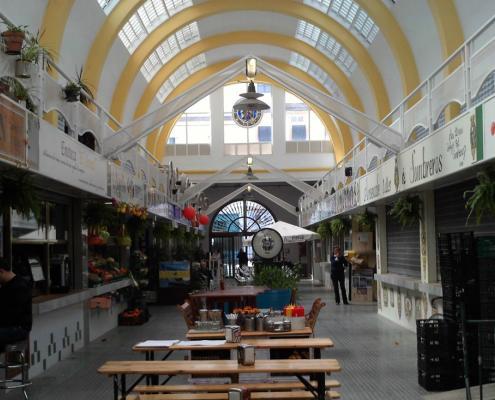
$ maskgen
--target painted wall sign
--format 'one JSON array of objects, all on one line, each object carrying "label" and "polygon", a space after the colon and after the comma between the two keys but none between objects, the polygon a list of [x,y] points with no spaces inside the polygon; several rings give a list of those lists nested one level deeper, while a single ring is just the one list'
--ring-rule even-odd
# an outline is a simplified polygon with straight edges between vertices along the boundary
[{"label": "painted wall sign", "polygon": [[27,138],[26,111],[10,100],[0,95],[0,154],[9,160],[18,161],[22,163],[26,163],[26,154]]},{"label": "painted wall sign", "polygon": [[484,122],[483,148],[484,158],[491,158],[495,157],[495,98],[494,98],[482,105],[482,118]]},{"label": "painted wall sign", "polygon": [[397,155],[384,162],[375,169],[356,180],[320,202],[314,209],[301,214],[301,221],[303,226],[310,225],[360,206],[365,205],[402,191],[410,189],[466,168],[479,160],[495,157],[495,98],[460,118]]},{"label": "painted wall sign", "polygon": [[44,175],[91,193],[97,194],[103,196],[107,196],[107,161],[100,155],[96,153],[69,136],[61,132],[54,131],[52,126],[42,120],[40,127],[39,150],[39,172]]},{"label": "painted wall sign", "polygon": [[145,186],[143,181],[137,177],[132,175],[119,166],[113,163],[109,163],[109,192],[110,196],[127,203],[141,206],[145,206]]}]

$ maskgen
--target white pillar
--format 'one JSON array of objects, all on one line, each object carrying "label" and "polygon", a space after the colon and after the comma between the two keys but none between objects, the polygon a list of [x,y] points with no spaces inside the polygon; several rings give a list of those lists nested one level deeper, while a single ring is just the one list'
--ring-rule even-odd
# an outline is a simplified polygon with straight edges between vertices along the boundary
[{"label": "white pillar", "polygon": [[375,227],[376,241],[376,258],[377,274],[384,274],[388,272],[387,257],[387,246],[386,223],[386,208],[383,204],[376,207],[377,215]]},{"label": "white pillar", "polygon": [[223,88],[221,88],[211,93],[210,97],[211,117],[211,141],[210,154],[213,159],[219,159],[224,157],[224,111]]},{"label": "white pillar", "polygon": [[420,243],[421,265],[421,280],[426,283],[437,283],[436,246],[435,212],[434,191],[430,190],[422,193],[423,209],[420,224]]},{"label": "white pillar", "polygon": [[273,129],[272,135],[273,135],[272,142],[273,140],[272,152],[273,156],[278,155],[283,156],[285,152],[285,91],[281,88],[272,85],[272,98],[273,102],[272,107]]}]

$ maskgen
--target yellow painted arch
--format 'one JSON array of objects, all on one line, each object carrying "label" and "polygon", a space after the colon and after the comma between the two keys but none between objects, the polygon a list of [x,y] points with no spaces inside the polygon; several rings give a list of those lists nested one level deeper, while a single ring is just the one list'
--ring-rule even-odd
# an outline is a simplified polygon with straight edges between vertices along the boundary
[{"label": "yellow painted arch", "polygon": [[[325,14],[311,7],[294,1],[282,0],[235,0],[211,0],[206,2],[190,7],[176,14],[151,32],[132,54],[119,81],[127,84],[132,81],[142,63],[163,40],[182,27],[192,22],[210,15],[218,14],[224,12],[249,10],[279,13],[305,20],[332,34],[349,52],[361,68],[374,92],[379,117],[383,117],[389,111],[389,102],[388,97],[381,74],[366,49],[355,36],[350,33],[346,28]],[[116,18],[125,14],[128,19],[142,2],[137,0],[130,0],[118,4],[109,16],[109,21],[102,26],[90,51],[86,62],[85,73],[85,78],[93,87],[97,88],[101,75],[102,69],[112,43],[126,19],[120,20]],[[115,90],[119,90],[120,84]]]},{"label": "yellow painted arch", "polygon": [[[350,105],[363,112],[363,106],[360,99],[348,78],[335,64],[319,52],[307,44],[303,42],[287,36],[271,34],[267,36],[258,32],[233,32],[228,34],[224,34],[208,38],[189,47],[184,50],[171,60],[157,72],[146,88],[139,102],[134,114],[134,119],[144,115],[160,87],[176,69],[185,63],[191,58],[212,49],[235,43],[252,43],[252,39],[257,43],[272,45],[296,51],[305,56],[319,66],[329,74],[340,88],[347,99]],[[123,109],[127,96],[124,92],[120,96],[115,98],[115,102],[121,102],[121,109]],[[352,146],[352,138],[346,134],[344,136],[345,149],[350,149]],[[341,130],[344,132],[349,132],[348,128],[343,128],[341,123]],[[115,109],[110,110],[115,117]],[[122,113],[116,116],[121,118]],[[128,93],[128,84],[126,93]]]},{"label": "yellow painted arch", "polygon": [[[74,0],[49,0],[45,10],[40,30],[42,32],[41,45],[50,50],[53,54],[55,61],[58,61],[59,54],[67,21],[74,4]],[[57,73],[53,68],[48,71],[51,76],[56,77]]]},{"label": "yellow painted arch", "polygon": [[[349,79],[339,67],[322,53],[303,41],[287,36],[279,34],[254,31],[239,31],[237,32],[231,32],[208,37],[184,49],[163,66],[161,70],[174,70],[191,58],[212,49],[233,44],[243,43],[244,44],[248,43],[265,44],[285,48],[289,50],[295,51],[306,57],[319,66],[332,78],[341,90],[348,102],[354,107],[364,112],[360,98],[351,83]],[[135,66],[135,71],[124,70],[116,86],[113,97],[110,110],[111,114],[120,121],[122,118],[123,112],[129,93],[131,86],[128,82],[132,82],[139,70],[140,66]],[[155,74],[149,85],[153,85],[156,80],[161,81],[161,78]],[[380,101],[376,91],[378,87],[374,92],[376,102]],[[386,88],[381,88],[382,93]]]},{"label": "yellow painted arch", "polygon": [[416,64],[413,52],[409,42],[401,27],[388,7],[384,4],[382,0],[355,0],[368,14],[374,21],[380,29],[390,47],[398,66],[405,97],[415,89],[420,83],[419,73]]},{"label": "yellow painted arch", "polygon": [[[333,118],[322,110],[312,105],[309,105],[326,126],[333,144],[335,156],[338,159],[342,158],[347,150],[352,146],[352,138],[348,127],[344,124],[340,124],[340,129],[335,126],[335,122]],[[171,92],[167,99],[171,99],[186,90],[229,65],[237,60],[228,60],[205,68],[192,75]],[[156,131],[148,136],[146,145],[149,150],[162,158],[165,145],[171,130],[179,117],[176,118],[164,124],[160,132]],[[316,87],[321,90],[326,91],[324,87],[304,72],[280,62],[272,61],[271,62],[278,67],[292,73],[300,79]],[[266,76],[260,75],[257,80],[261,79],[268,82],[279,85]],[[153,96],[150,100],[144,101],[141,97],[140,105],[152,100]],[[143,107],[141,113],[147,109],[147,107]],[[244,79],[244,76],[239,76],[238,79]],[[135,115],[136,119],[140,114]],[[168,78],[164,77],[165,81]]]}]

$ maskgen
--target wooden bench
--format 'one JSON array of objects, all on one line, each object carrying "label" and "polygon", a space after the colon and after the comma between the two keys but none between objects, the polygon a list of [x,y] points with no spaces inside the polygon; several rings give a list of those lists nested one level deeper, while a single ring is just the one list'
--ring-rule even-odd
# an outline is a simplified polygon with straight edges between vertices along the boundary
[{"label": "wooden bench", "polygon": [[[175,393],[171,394],[142,394],[137,397],[137,400],[228,400],[228,393]],[[284,399],[299,400],[314,399],[314,395],[307,391],[290,391],[288,392],[257,392],[251,393],[251,399],[256,400],[286,400]],[[326,399],[336,399],[340,398],[340,394],[334,391],[326,391]]]},{"label": "wooden bench", "polygon": [[[300,390],[304,389],[304,385],[298,381],[288,381],[286,382],[265,382],[257,383],[253,382],[245,383],[217,384],[196,384],[174,385],[142,385],[134,387],[134,391],[141,394],[152,393],[182,393],[205,392],[211,393],[226,392],[230,389],[241,386],[255,392],[278,391]],[[336,380],[326,380],[325,385],[325,389],[340,387],[340,383]],[[314,381],[309,382],[316,387],[316,382]]]}]

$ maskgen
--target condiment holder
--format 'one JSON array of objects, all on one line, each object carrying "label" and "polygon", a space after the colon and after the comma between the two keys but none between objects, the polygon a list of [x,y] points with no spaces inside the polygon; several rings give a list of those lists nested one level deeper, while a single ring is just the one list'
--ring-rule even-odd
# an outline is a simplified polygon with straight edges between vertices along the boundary
[{"label": "condiment holder", "polygon": [[243,344],[238,347],[238,363],[242,365],[247,366],[254,365],[255,363],[255,346]]}]

